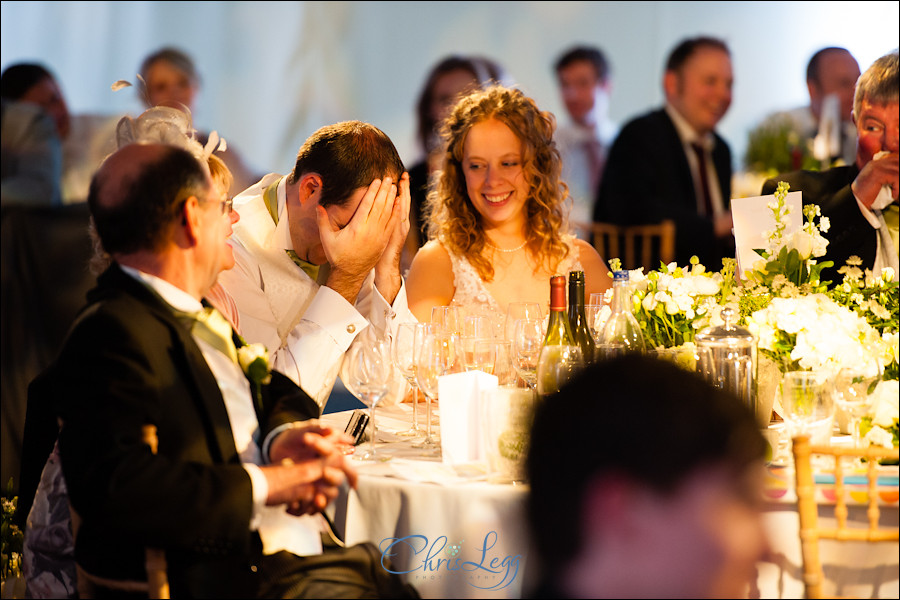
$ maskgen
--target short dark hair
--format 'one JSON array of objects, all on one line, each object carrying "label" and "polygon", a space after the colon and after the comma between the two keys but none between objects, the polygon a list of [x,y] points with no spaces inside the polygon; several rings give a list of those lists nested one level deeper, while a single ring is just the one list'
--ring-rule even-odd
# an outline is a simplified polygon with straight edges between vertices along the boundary
[{"label": "short dark hair", "polygon": [[698,36],[700,37],[689,38],[682,41],[672,50],[668,57],[666,64],[666,71],[679,72],[688,59],[696,52],[704,48],[710,48],[723,51],[730,56],[730,52],[725,42],[721,39],[705,36]]},{"label": "short dark hair", "polygon": [[725,464],[740,472],[764,457],[766,443],[759,430],[754,415],[739,399],[707,383],[699,375],[655,358],[633,355],[592,364],[577,375],[554,396],[543,401],[536,410],[526,468],[531,488],[527,506],[528,521],[543,570],[551,577],[581,552],[584,496],[592,481],[602,475],[619,475],[663,494],[673,493],[697,469],[706,465]]},{"label": "short dark hair", "polygon": [[119,182],[121,187],[110,189],[115,184],[107,181],[109,176],[101,170],[94,176],[89,189],[88,202],[95,229],[105,252],[127,254],[142,250],[158,250],[166,239],[170,229],[181,217],[184,201],[192,195],[204,201],[209,191],[209,180],[206,172],[198,160],[186,150],[168,145],[159,158],[149,163],[133,178]]},{"label": "short dark hair", "polygon": [[323,178],[322,192],[319,204],[324,207],[331,205],[343,206],[357,188],[368,186],[374,180],[389,175],[398,180],[405,169],[396,147],[387,135],[375,126],[359,121],[347,121],[320,128],[307,139],[298,152],[295,165],[288,179],[288,184],[295,184],[304,174],[317,173]]},{"label": "short dark hair", "polygon": [[575,46],[564,53],[557,61],[555,65],[555,71],[557,74],[563,69],[576,62],[585,61],[589,62],[593,67],[600,82],[605,83],[611,74],[609,62],[604,54],[599,48],[592,46]]},{"label": "short dark hair", "polygon": [[0,95],[5,99],[14,100],[18,100],[23,96],[35,85],[45,79],[54,79],[53,75],[47,68],[40,64],[34,63],[19,63],[7,67],[0,76]]},{"label": "short dark hair", "polygon": [[806,73],[806,78],[807,82],[812,82],[818,85],[821,81],[820,64],[825,55],[833,52],[844,53],[850,55],[850,53],[846,48],[838,47],[827,47],[819,50],[813,54],[808,63]]}]

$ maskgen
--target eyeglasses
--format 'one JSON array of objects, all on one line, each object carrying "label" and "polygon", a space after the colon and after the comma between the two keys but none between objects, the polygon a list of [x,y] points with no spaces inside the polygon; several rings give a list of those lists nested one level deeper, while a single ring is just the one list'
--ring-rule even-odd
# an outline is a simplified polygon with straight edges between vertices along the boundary
[{"label": "eyeglasses", "polygon": [[202,201],[207,202],[218,203],[220,206],[220,214],[230,214],[233,210],[233,198],[229,198],[222,201],[204,200]]}]

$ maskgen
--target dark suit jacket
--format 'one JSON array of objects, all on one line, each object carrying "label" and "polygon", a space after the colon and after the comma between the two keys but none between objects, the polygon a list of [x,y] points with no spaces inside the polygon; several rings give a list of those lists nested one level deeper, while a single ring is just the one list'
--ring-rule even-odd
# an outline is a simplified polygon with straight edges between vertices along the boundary
[{"label": "dark suit jacket", "polygon": [[828,241],[825,257],[818,260],[829,260],[835,263],[833,267],[822,269],[822,281],[840,282],[841,277],[837,272],[851,255],[856,255],[863,260],[862,268],[873,269],[877,252],[877,232],[862,214],[850,187],[860,170],[854,165],[831,168],[823,172],[809,171],[797,171],[780,175],[765,182],[762,191],[763,195],[774,194],[779,181],[784,181],[790,185],[789,191],[802,191],[802,205],[813,204],[819,205],[823,216],[827,216],[830,221],[830,230],[823,234]]},{"label": "dark suit jacket", "polygon": [[[154,293],[114,265],[98,279],[98,286],[88,294],[88,304],[76,321],[57,360],[33,385],[35,397],[54,400],[63,423],[59,436],[60,454],[71,503],[83,520],[76,542],[76,560],[95,574],[116,578],[143,578],[143,547],[165,548],[172,592],[175,596],[208,597],[256,597],[256,573],[261,554],[260,537],[249,529],[252,504],[251,483],[237,452],[224,402],[215,379],[189,331]],[[288,379],[276,373],[265,392],[260,422],[263,436],[277,424],[319,416],[316,404]],[[141,441],[141,426],[148,423],[157,426],[159,443],[156,456]]]},{"label": "dark suit jacket", "polygon": [[[716,241],[711,220],[698,214],[695,189],[689,164],[675,126],[665,110],[660,109],[632,120],[623,127],[613,144],[606,162],[594,210],[594,221],[627,224],[655,223],[669,218],[676,223],[676,259],[679,265],[687,265],[691,256],[696,254],[702,263],[713,271],[721,269],[721,258],[727,256],[734,257],[733,248],[722,247]],[[715,145],[712,155],[726,209],[730,204],[732,168],[730,150],[725,140],[715,134]]]}]

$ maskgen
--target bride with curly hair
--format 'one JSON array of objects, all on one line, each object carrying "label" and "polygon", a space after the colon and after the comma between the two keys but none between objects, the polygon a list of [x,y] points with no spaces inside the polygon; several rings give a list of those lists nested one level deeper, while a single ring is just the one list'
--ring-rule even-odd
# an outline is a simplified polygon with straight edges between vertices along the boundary
[{"label": "bride with curly hair", "polygon": [[417,252],[406,278],[409,307],[419,321],[430,321],[432,307],[453,304],[472,312],[504,316],[510,302],[538,302],[547,312],[551,276],[579,269],[585,273],[586,294],[605,291],[611,284],[608,269],[594,247],[568,232],[568,186],[560,180],[561,158],[553,139],[555,119],[517,89],[496,85],[461,98],[442,125],[443,153],[442,167],[428,195],[427,212],[429,241]]}]

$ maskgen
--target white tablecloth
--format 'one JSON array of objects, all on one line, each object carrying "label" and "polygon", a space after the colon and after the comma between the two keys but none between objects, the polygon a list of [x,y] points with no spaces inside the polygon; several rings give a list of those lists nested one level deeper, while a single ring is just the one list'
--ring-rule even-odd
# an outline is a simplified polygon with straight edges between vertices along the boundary
[{"label": "white tablecloth", "polygon": [[[436,459],[418,458],[408,442],[378,444],[378,450],[394,456],[389,462],[357,463],[361,475],[358,489],[341,495],[333,507],[336,526],[350,544],[369,540],[390,556],[396,570],[418,589],[423,598],[518,598],[533,582],[533,569],[528,568],[529,541],[524,512],[528,486],[490,483],[470,472],[459,473],[443,468]],[[803,596],[802,575],[796,506],[792,490],[779,489],[791,478],[783,471],[770,476],[769,503],[763,519],[774,553],[775,562],[758,564],[758,580],[748,591],[749,598],[798,598]],[[840,582],[840,588],[826,586],[826,592],[859,597],[898,598],[898,543],[871,544],[823,541],[821,547],[826,580]],[[406,405],[378,410],[377,422],[381,439],[397,439],[392,433],[410,427],[412,409]],[[896,499],[881,507],[884,522],[898,525],[898,504]],[[349,419],[349,412],[323,416],[323,421],[342,428]],[[865,506],[851,506],[850,521],[865,522]],[[831,507],[820,507],[820,520],[830,514]]]}]

